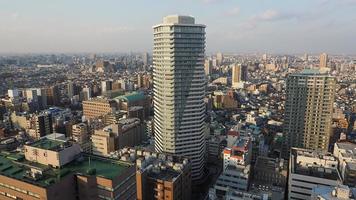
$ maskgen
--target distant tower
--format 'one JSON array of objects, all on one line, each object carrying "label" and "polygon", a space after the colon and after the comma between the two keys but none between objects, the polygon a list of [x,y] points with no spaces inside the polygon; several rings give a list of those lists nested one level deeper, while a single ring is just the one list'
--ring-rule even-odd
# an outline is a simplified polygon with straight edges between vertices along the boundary
[{"label": "distant tower", "polygon": [[144,54],[143,52],[142,58],[144,69],[146,69],[149,63],[149,56],[147,52],[145,52]]},{"label": "distant tower", "polygon": [[232,67],[232,87],[235,88],[240,88],[243,81],[247,81],[247,66],[239,64],[234,64]]},{"label": "distant tower", "polygon": [[322,53],[320,56],[320,68],[326,68],[327,66],[328,59],[328,55],[326,53]]},{"label": "distant tower", "polygon": [[287,145],[288,149],[292,147],[299,147],[316,150],[321,150],[328,151],[329,139],[331,132],[332,115],[335,91],[335,86],[336,82],[335,78],[323,73],[316,69],[306,69],[300,73],[290,74],[287,79],[286,84],[287,97],[285,105],[285,109],[284,132],[287,136]]},{"label": "distant tower", "polygon": [[69,81],[67,85],[67,94],[70,99],[73,98],[74,94],[74,85],[72,81]]},{"label": "distant tower", "polygon": [[234,88],[238,88],[241,81],[241,65],[237,64],[234,64],[232,67],[232,87]]},{"label": "distant tower", "polygon": [[219,53],[217,53],[216,57],[217,65],[220,66],[223,62],[223,58],[224,60],[223,55],[220,51]]},{"label": "distant tower", "polygon": [[205,140],[204,136],[205,118],[205,107],[204,103],[205,89],[204,62],[205,40],[205,25],[195,24],[194,18],[189,16],[178,16],[174,15],[165,17],[162,24],[154,26],[153,76],[154,86],[154,123],[155,145],[156,151],[169,153],[186,156],[190,158],[192,162],[192,179],[195,180],[202,178],[205,164]]}]

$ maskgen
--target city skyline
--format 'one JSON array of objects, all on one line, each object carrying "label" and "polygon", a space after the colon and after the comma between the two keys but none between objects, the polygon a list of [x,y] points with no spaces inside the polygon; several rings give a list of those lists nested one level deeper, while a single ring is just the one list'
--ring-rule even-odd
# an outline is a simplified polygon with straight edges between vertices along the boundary
[{"label": "city skyline", "polygon": [[356,5],[356,0],[322,0],[286,2],[266,0],[245,2],[241,1],[217,0],[172,0],[170,1],[161,1],[151,5],[141,1],[126,2],[122,1],[105,1],[105,3],[97,1],[78,1],[74,2],[64,1],[57,2],[35,1],[22,2],[21,4],[8,1],[3,1],[0,11],[0,21],[3,25],[0,29],[1,54],[8,53],[48,53],[109,52],[152,51],[152,25],[166,15],[172,14],[193,15],[198,23],[207,24],[207,53],[217,52],[246,53],[264,52],[269,53],[319,53],[326,52],[330,54],[356,54],[356,50],[351,42],[356,32],[356,27],[350,26],[356,22],[356,15],[352,12]]}]

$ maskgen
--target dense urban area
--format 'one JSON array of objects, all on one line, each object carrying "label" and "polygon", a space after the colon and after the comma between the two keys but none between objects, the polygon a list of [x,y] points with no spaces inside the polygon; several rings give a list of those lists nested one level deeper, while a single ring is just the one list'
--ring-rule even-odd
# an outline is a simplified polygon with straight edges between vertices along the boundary
[{"label": "dense urban area", "polygon": [[0,56],[0,199],[104,199],[108,200],[127,199],[182,199],[273,200],[356,199],[356,56],[322,54],[285,55],[265,53],[261,54],[205,53],[205,26],[196,24],[192,17],[178,16],[167,16],[162,23],[154,27],[154,43],[153,53],[144,52],[103,54],[97,53],[69,54],[10,54]]}]

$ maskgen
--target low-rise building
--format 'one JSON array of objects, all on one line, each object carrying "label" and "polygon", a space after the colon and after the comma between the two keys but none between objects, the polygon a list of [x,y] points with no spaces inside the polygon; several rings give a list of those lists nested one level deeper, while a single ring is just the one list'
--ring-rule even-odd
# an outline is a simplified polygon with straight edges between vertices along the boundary
[{"label": "low-rise building", "polygon": [[144,124],[142,124],[138,118],[129,118],[125,119],[120,119],[117,123],[104,127],[103,129],[95,130],[94,134],[91,136],[92,146],[92,150],[93,154],[99,155],[106,156],[111,152],[126,147],[133,147],[140,144],[143,140],[145,131]]},{"label": "low-rise building", "polygon": [[288,193],[288,199],[292,200],[296,199],[310,200],[311,198],[313,188],[319,185],[329,186],[334,187],[341,183],[341,178],[338,169],[337,170],[338,163],[337,159],[332,154],[323,152],[298,148],[292,148],[290,153],[289,166]]},{"label": "low-rise building", "polygon": [[356,144],[348,142],[337,142],[339,143],[335,143],[333,155],[339,160],[339,164],[338,168],[344,185],[347,185],[352,187],[356,187]]},{"label": "low-rise building", "polygon": [[240,191],[247,191],[249,186],[250,178],[252,152],[252,145],[250,137],[239,137],[231,148],[225,148],[223,152],[223,171],[217,180],[214,186],[215,191],[218,198],[224,198],[230,189]]},{"label": "low-rise building", "polygon": [[25,145],[25,154],[18,152],[14,153],[4,152],[0,152],[0,199],[53,200],[65,200],[86,199],[90,200],[105,199],[135,199],[136,195],[135,174],[135,166],[130,163],[108,158],[85,154],[79,152],[79,146],[70,142],[57,139],[42,138],[31,144]]}]

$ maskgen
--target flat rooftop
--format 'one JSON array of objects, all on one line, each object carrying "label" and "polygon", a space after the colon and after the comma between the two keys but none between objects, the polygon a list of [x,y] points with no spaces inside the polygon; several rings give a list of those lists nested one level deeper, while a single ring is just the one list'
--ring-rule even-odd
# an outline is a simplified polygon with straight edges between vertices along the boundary
[{"label": "flat rooftop", "polygon": [[42,149],[51,150],[55,151],[59,149],[64,146],[65,142],[66,141],[58,140],[53,140],[43,137],[45,138],[43,138],[32,143],[27,146],[30,146]]},{"label": "flat rooftop", "polygon": [[181,173],[178,172],[170,169],[165,169],[167,170],[159,170],[159,172],[152,171],[148,173],[148,177],[155,179],[166,181],[171,181],[179,176]]},{"label": "flat rooftop", "polygon": [[[332,180],[340,180],[340,176],[338,171],[337,168],[337,162],[335,158],[331,155],[328,153],[324,153],[311,150],[302,149],[298,148],[293,148],[291,151],[291,155],[290,159],[292,159],[291,165],[292,169],[292,173],[302,175],[310,176],[314,177],[327,179]],[[325,162],[330,162],[335,163],[335,167],[331,167],[328,165],[322,165],[320,164],[323,163],[327,163]],[[321,163],[317,162],[322,159]],[[302,159],[298,159],[299,155]],[[309,158],[308,160],[302,158]]]},{"label": "flat rooftop", "polygon": [[[116,177],[126,172],[127,169],[133,165],[126,163],[122,161],[92,155],[82,154],[82,156],[68,164],[64,166],[60,169],[52,168],[48,166],[37,163],[32,162],[25,160],[24,154],[18,153],[0,152],[0,175],[15,179],[45,188],[60,181],[62,177],[69,175],[77,174],[82,175],[94,175],[112,180]],[[42,172],[42,175],[38,177],[38,179],[31,178],[28,173],[31,169],[35,169]]]}]

